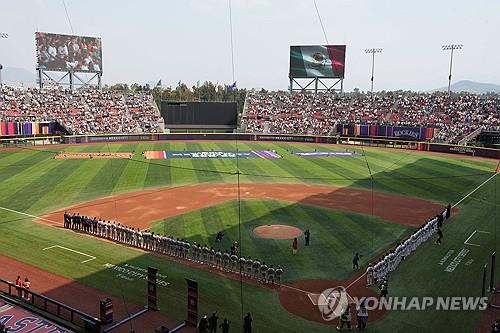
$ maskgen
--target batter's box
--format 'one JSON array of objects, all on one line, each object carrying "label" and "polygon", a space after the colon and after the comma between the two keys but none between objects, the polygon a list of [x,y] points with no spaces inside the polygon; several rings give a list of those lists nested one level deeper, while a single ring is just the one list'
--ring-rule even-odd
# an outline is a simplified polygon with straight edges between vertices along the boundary
[{"label": "batter's box", "polygon": [[350,304],[355,303],[354,299],[348,294],[346,290],[343,286],[338,286],[340,287],[331,288],[324,290],[321,294],[309,293],[308,292],[308,296],[311,301],[313,305],[317,306],[322,316],[325,321],[330,321],[335,319],[341,316],[341,315]]},{"label": "batter's box", "polygon": [[[324,293],[318,294],[320,293],[307,293],[307,295],[311,302],[314,306],[323,306],[328,305],[329,300],[327,296],[326,297]],[[346,292],[345,294],[348,300],[349,304],[351,304],[355,303],[355,300]],[[338,296],[334,295],[330,295],[330,297],[338,298]]]}]

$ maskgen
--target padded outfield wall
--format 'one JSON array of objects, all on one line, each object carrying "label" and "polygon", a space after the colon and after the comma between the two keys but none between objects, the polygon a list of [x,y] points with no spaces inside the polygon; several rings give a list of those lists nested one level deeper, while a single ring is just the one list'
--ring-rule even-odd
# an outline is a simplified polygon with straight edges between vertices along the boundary
[{"label": "padded outfield wall", "polygon": [[363,138],[320,136],[277,134],[245,134],[223,133],[179,133],[175,134],[157,133],[151,133],[149,134],[119,134],[97,135],[54,136],[32,137],[20,137],[5,139],[0,139],[0,147],[10,147],[18,145],[39,145],[62,144],[85,144],[119,142],[158,141],[198,141],[202,140],[211,141],[249,141],[303,143],[336,144],[340,143],[345,145],[379,147],[386,148],[405,149],[443,153],[499,159],[500,159],[500,150],[496,149],[470,146],[463,146],[444,144],[439,144],[417,141],[393,140],[385,138]]},{"label": "padded outfield wall", "polygon": [[[199,140],[222,140],[233,141],[237,140],[246,141],[263,141],[286,142],[314,143],[329,144],[337,144],[337,137],[325,136],[293,135],[251,134],[217,133],[213,134],[199,133],[162,134],[115,135],[97,135],[65,136],[61,138],[61,142],[68,144],[78,144],[97,143],[116,142],[178,140],[180,141]],[[393,140],[381,138],[357,138],[341,137],[339,143],[363,146],[369,146],[426,151],[492,158],[500,159],[500,150],[487,148],[466,146],[461,146],[412,141],[398,140]]]}]

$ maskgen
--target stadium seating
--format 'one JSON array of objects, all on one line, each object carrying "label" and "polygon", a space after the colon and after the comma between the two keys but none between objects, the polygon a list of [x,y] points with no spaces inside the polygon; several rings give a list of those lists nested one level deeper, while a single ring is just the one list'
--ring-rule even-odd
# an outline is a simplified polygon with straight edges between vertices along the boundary
[{"label": "stadium seating", "polygon": [[335,124],[387,124],[399,126],[423,126],[440,128],[439,134],[433,140],[439,142],[456,143],[469,134],[478,129],[483,129],[487,130],[496,129],[500,126],[500,97],[463,94],[450,98],[442,94],[398,94],[376,95],[372,99],[369,95],[359,94],[352,94],[344,96],[325,94],[318,95],[297,93],[292,95],[285,93],[250,93],[247,98],[245,112],[242,119],[247,133],[274,133],[332,135],[335,131]]},{"label": "stadium seating", "polygon": [[150,95],[137,93],[120,93],[103,90],[76,90],[72,91],[61,89],[16,88],[4,86],[0,103],[0,121],[57,121],[73,134],[129,133],[152,132],[160,131],[163,121]]}]

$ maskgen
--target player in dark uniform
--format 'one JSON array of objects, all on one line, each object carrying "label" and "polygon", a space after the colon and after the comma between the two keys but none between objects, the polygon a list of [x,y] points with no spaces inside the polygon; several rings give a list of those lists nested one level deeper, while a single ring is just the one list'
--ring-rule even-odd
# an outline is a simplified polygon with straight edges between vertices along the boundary
[{"label": "player in dark uniform", "polygon": [[244,326],[243,324],[244,331],[242,332],[247,333],[252,333],[252,321],[253,321],[252,317],[250,313],[247,313],[247,314],[244,319]]},{"label": "player in dark uniform", "polygon": [[209,332],[211,333],[215,333],[217,329],[218,319],[217,312],[213,312],[212,316],[208,318],[208,324]]},{"label": "player in dark uniform", "polygon": [[229,333],[230,325],[230,323],[227,318],[224,318],[223,322],[219,327],[221,328],[222,332],[223,333]]},{"label": "player in dark uniform", "polygon": [[69,228],[70,215],[69,215],[66,210],[64,213],[64,228]]},{"label": "player in dark uniform", "polygon": [[354,256],[352,261],[353,265],[353,270],[358,270],[359,268],[359,263],[360,257],[358,253],[356,253],[355,256]]},{"label": "player in dark uniform", "polygon": [[387,280],[383,280],[382,284],[380,286],[380,290],[381,290],[380,294],[380,298],[384,298],[387,297],[388,293],[388,284]]},{"label": "player in dark uniform", "polygon": [[441,245],[441,241],[443,236],[443,234],[440,228],[438,228],[437,231],[438,238],[437,239],[435,243],[435,244],[440,245]]},{"label": "player in dark uniform", "polygon": [[304,233],[305,239],[305,246],[309,246],[310,240],[310,232],[308,228]]}]

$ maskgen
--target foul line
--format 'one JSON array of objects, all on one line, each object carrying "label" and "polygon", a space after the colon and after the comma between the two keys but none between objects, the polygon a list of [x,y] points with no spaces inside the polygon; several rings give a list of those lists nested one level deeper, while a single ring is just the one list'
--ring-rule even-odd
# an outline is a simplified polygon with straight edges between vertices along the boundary
[{"label": "foul line", "polygon": [[52,220],[46,219],[42,217],[40,217],[30,214],[18,211],[4,207],[1,207],[0,205],[0,209],[14,213],[15,213],[29,217],[41,220],[48,222],[59,224],[57,222]]},{"label": "foul line", "polygon": [[464,244],[467,245],[471,246],[480,247],[480,245],[478,244],[468,243],[471,238],[477,233],[491,234],[491,232],[479,230],[474,230],[470,236],[464,241]]},{"label": "foul line", "polygon": [[456,203],[451,207],[454,208],[471,195],[488,182],[498,174],[496,171],[494,174],[469,193]]},{"label": "foul line", "polygon": [[55,245],[41,249],[44,251],[47,250],[54,248],[59,248],[72,252],[85,256],[91,258],[81,262],[81,263],[85,263],[96,259],[96,257],[94,256],[92,256],[82,252],[68,248],[58,245]]},{"label": "foul line", "polygon": [[346,290],[352,286],[356,283],[362,278],[366,275],[366,271],[355,280],[351,283],[345,288]]}]

